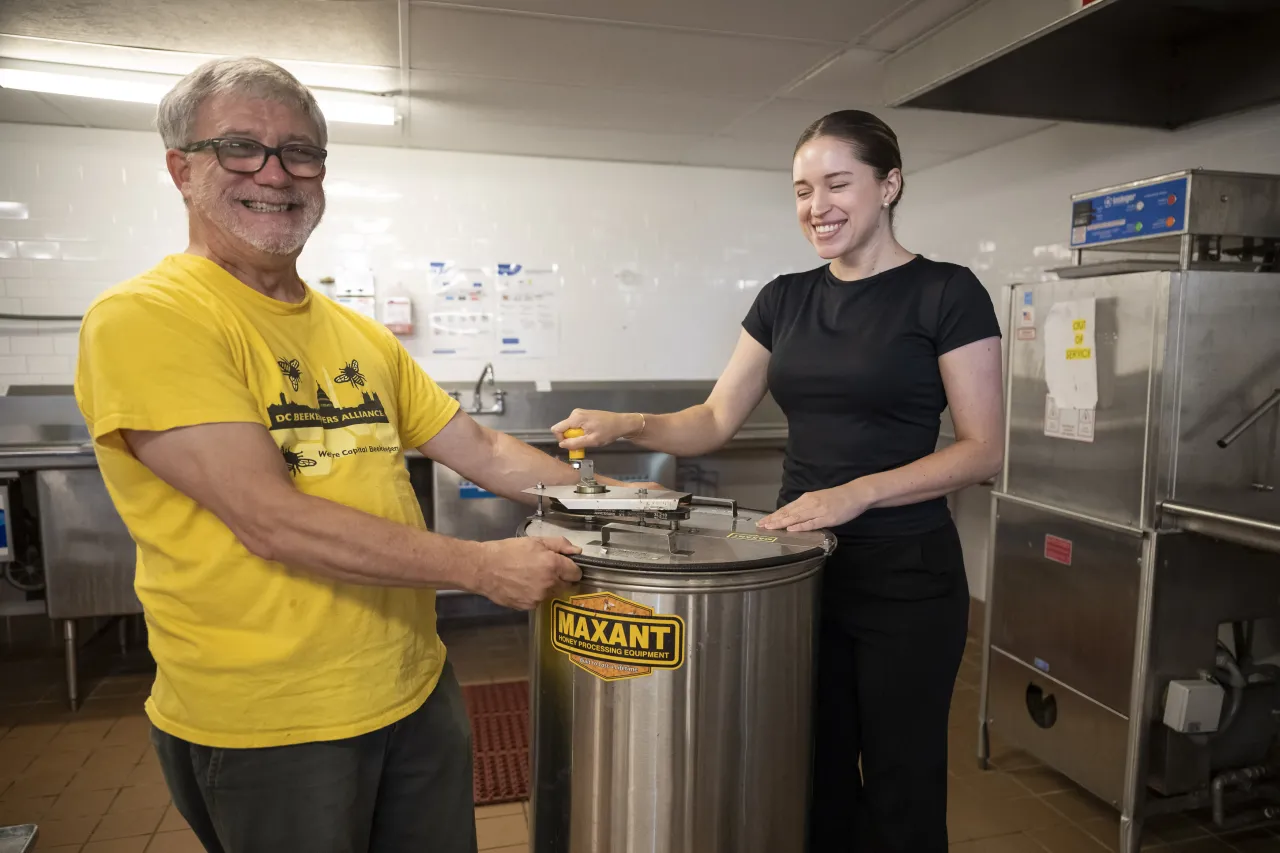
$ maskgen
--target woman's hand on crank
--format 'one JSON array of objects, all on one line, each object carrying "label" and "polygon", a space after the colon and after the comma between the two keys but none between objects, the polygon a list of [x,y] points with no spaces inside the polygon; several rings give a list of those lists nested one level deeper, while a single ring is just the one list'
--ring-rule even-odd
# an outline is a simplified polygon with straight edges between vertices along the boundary
[{"label": "woman's hand on crank", "polygon": [[[559,441],[559,447],[566,450],[575,450],[608,445],[627,435],[634,434],[642,428],[643,420],[641,415],[594,410],[574,409],[570,416],[550,428]],[[583,431],[582,435],[566,439],[565,431],[576,428]]]}]

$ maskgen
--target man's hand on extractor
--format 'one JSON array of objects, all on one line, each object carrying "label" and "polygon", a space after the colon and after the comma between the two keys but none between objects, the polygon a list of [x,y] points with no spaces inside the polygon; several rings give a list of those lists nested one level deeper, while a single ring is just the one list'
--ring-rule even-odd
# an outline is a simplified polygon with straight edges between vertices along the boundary
[{"label": "man's hand on extractor", "polygon": [[471,590],[500,605],[528,611],[581,578],[580,570],[566,555],[578,554],[581,550],[564,538],[529,537],[480,543],[481,553]]}]

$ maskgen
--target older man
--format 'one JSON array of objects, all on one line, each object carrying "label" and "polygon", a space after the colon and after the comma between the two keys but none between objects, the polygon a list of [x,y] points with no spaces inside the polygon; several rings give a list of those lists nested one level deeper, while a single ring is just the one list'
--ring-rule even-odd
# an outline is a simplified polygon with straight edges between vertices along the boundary
[{"label": "older man", "polygon": [[535,481],[571,483],[576,471],[527,445],[477,425],[431,380],[385,328],[311,291],[298,277],[295,261],[324,210],[326,123],[312,95],[281,67],[255,58],[211,61],[184,78],[164,99],[157,114],[169,171],[188,209],[190,246],[98,298],[84,319],[75,390],[110,494],[139,547],[136,588],[145,608],[158,673],[147,705],[155,746],[176,805],[209,852],[475,851],[469,726],[459,688],[435,629],[435,588],[460,588],[526,610],[579,575],[567,540],[457,541],[428,532],[404,467],[403,448],[413,447],[500,495],[514,498]]}]

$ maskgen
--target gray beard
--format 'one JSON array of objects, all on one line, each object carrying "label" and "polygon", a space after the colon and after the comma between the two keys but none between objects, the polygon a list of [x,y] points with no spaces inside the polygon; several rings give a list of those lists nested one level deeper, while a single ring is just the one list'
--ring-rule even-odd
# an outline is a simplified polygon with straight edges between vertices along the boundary
[{"label": "gray beard", "polygon": [[192,205],[224,231],[257,250],[267,254],[287,256],[300,251],[322,218],[325,207],[323,195],[317,204],[297,193],[290,193],[287,202],[303,205],[304,221],[282,233],[265,234],[248,227],[234,215],[232,206],[239,206],[240,202],[226,193],[220,194],[207,185],[197,185],[192,194]]}]

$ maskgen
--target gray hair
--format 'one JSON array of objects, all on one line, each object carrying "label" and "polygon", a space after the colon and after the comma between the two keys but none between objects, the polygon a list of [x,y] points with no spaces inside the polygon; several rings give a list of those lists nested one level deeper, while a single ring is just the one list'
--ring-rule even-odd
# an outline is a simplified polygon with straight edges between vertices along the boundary
[{"label": "gray hair", "polygon": [[324,147],[327,141],[327,126],[324,116],[311,92],[289,72],[275,63],[255,57],[214,59],[202,64],[184,77],[162,98],[157,111],[156,123],[166,148],[177,149],[195,140],[190,139],[198,109],[207,97],[219,94],[231,93],[273,101],[298,109],[307,115],[316,126],[319,146]]}]

